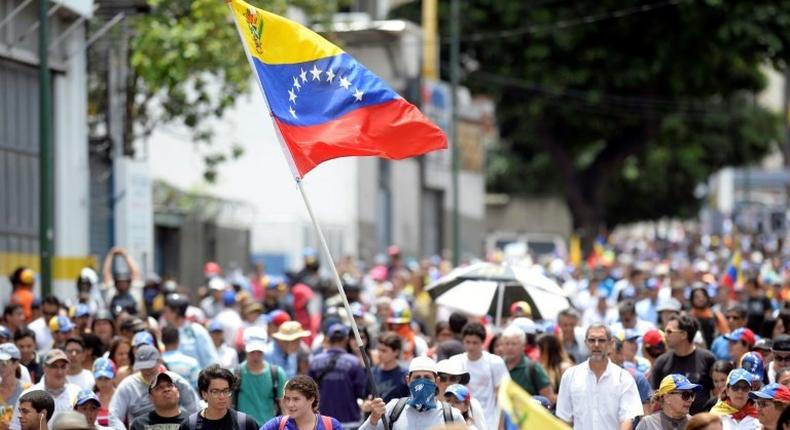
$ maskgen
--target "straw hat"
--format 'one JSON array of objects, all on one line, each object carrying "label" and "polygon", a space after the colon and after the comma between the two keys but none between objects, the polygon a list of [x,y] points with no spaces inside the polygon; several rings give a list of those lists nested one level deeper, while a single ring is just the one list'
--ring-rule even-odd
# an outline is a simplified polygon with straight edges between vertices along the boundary
[{"label": "straw hat", "polygon": [[272,335],[272,337],[278,340],[285,341],[290,341],[310,336],[311,333],[308,331],[303,329],[302,325],[297,321],[288,321],[281,324],[277,332]]}]

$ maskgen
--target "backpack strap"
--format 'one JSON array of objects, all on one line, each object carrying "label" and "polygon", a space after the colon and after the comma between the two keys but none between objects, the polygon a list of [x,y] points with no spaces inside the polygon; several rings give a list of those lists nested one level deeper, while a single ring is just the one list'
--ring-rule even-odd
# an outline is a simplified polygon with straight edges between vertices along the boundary
[{"label": "backpack strap", "polygon": [[248,416],[246,413],[241,412],[237,410],[232,410],[232,416],[231,414],[232,423],[234,430],[246,430],[247,426]]},{"label": "backpack strap", "polygon": [[280,408],[278,400],[278,393],[279,389],[278,385],[279,381],[278,374],[278,368],[275,364],[269,363],[271,376],[272,380],[272,392],[274,404],[275,415],[280,412]]},{"label": "backpack strap", "polygon": [[409,397],[401,397],[397,402],[391,411],[389,415],[389,425],[384,424],[386,426],[385,430],[391,430],[391,426],[396,422],[405,407]]},{"label": "backpack strap", "polygon": [[446,423],[450,423],[454,422],[454,420],[451,407],[447,402],[440,402],[442,409],[444,422]]},{"label": "backpack strap", "polygon": [[323,424],[325,430],[333,430],[333,427],[332,422],[330,417],[322,415],[319,415]]},{"label": "backpack strap", "polygon": [[278,430],[284,430],[290,417],[287,415],[283,415],[282,417],[281,415],[280,421],[278,426]]}]

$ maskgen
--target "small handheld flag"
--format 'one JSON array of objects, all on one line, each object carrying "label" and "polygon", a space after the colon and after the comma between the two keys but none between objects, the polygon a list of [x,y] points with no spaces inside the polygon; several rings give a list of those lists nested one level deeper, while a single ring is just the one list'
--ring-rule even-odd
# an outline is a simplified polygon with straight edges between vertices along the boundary
[{"label": "small handheld flag", "polygon": [[376,156],[391,159],[400,159],[420,155],[434,150],[447,148],[447,140],[443,132],[414,106],[401,97],[379,78],[338,47],[302,25],[277,15],[253,7],[241,0],[226,0],[230,6],[245,49],[286,149],[286,154],[296,177],[300,178],[322,162],[343,156]]}]

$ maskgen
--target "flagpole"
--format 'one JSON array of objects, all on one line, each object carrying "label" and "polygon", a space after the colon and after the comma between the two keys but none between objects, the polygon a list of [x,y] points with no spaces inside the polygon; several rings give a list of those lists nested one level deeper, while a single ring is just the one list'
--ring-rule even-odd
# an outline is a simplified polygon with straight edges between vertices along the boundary
[{"label": "flagpole", "polygon": [[[362,356],[367,376],[370,393],[374,399],[379,396],[371,368],[371,361],[366,348],[363,343],[339,275],[321,228],[315,216],[302,184],[302,179],[288,150],[284,139],[276,121],[265,91],[258,77],[256,77],[263,99],[269,113],[275,133],[283,151],[286,161],[291,169],[298,189],[306,206],[311,222],[318,236],[324,258],[328,261],[332,271],[335,285],[341,298],[357,344]],[[253,74],[257,75],[256,69],[233,10],[232,0],[225,0],[232,15],[233,21],[236,28],[252,70]],[[382,417],[385,428],[389,428],[387,417]]]}]

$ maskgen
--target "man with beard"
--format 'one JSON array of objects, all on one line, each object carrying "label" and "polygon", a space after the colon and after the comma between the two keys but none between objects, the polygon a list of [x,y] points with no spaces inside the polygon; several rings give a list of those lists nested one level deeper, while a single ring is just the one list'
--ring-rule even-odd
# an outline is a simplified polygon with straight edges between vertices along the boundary
[{"label": "man with beard", "polygon": [[704,410],[704,405],[708,401],[713,384],[710,370],[716,360],[714,355],[709,351],[698,347],[692,342],[699,328],[697,320],[685,315],[677,317],[672,317],[667,324],[665,332],[668,351],[660,356],[653,364],[651,379],[653,388],[658,389],[663,378],[670,374],[680,374],[687,377],[693,383],[703,385],[703,390],[696,397],[689,412],[693,415]]},{"label": "man with beard", "polygon": [[579,429],[604,430],[617,429],[624,430],[631,429],[633,418],[644,413],[634,378],[624,369],[610,361],[608,355],[612,347],[612,336],[608,327],[600,323],[594,323],[588,327],[585,338],[585,342],[590,354],[588,360],[570,368],[563,374],[560,385],[555,415]]}]

